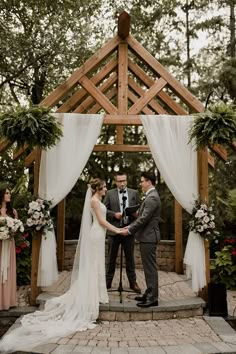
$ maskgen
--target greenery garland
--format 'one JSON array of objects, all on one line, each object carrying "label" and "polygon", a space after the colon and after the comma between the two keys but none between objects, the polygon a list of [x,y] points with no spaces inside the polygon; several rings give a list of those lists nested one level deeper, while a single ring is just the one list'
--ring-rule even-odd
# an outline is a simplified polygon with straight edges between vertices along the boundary
[{"label": "greenery garland", "polygon": [[236,140],[236,115],[235,106],[228,104],[223,103],[225,102],[220,102],[210,107],[205,112],[194,114],[194,120],[189,131],[190,141],[195,140],[196,147],[197,149],[204,148],[212,144],[229,144]]},{"label": "greenery garland", "polygon": [[19,106],[14,110],[9,110],[0,114],[0,138],[8,140],[11,144],[16,143],[18,148],[22,147],[26,144],[31,148],[38,147],[42,149],[52,148],[63,135],[61,125],[51,113],[49,108],[41,106],[31,106],[28,108]]}]

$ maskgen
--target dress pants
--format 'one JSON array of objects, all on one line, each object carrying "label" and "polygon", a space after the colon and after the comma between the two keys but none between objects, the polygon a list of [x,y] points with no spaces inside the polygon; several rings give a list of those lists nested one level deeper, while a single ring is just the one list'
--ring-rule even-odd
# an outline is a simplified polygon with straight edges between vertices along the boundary
[{"label": "dress pants", "polygon": [[140,242],[140,250],[141,256],[147,288],[145,292],[145,293],[147,300],[154,301],[158,300],[158,274],[157,269],[156,254],[157,244],[155,243],[148,243]]},{"label": "dress pants", "polygon": [[135,265],[134,258],[134,235],[130,235],[126,237],[122,236],[107,236],[108,238],[108,257],[106,277],[106,281],[107,283],[112,282],[115,273],[116,263],[117,256],[119,248],[122,242],[123,246],[124,253],[126,260],[126,272],[130,285],[134,284],[136,281]]}]

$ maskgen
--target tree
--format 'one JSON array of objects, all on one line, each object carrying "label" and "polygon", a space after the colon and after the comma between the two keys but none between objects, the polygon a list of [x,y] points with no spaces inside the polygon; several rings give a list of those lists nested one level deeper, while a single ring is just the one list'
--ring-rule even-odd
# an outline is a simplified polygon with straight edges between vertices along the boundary
[{"label": "tree", "polygon": [[[36,2],[33,0],[23,0],[19,1],[7,0],[2,0],[0,4],[0,39],[1,43],[0,54],[0,76],[1,80],[0,87],[0,105],[26,102],[30,102],[36,104],[40,102],[44,96],[67,77],[69,73],[82,64],[91,54],[103,35],[100,23],[96,21],[102,3],[98,0],[89,3],[84,0],[75,1],[67,0],[52,1],[48,0],[40,0]],[[96,35],[96,42],[92,40],[94,35]]]}]

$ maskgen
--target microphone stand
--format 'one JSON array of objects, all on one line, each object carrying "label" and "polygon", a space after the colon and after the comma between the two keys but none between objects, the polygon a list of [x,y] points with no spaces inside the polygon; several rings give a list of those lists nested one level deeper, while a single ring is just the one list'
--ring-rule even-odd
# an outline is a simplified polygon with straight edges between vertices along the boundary
[{"label": "microphone stand", "polygon": [[[121,240],[120,247],[121,245],[120,254],[120,272],[119,281],[119,285],[117,290],[109,290],[109,292],[115,291],[119,291],[120,303],[122,303],[122,292],[135,292],[132,290],[124,290],[123,287],[122,280],[123,262],[123,240]],[[128,224],[127,222],[125,210],[127,197],[125,196],[124,195],[124,191],[122,191],[122,207],[123,209],[122,216],[120,224],[121,227],[127,226]],[[120,237],[122,237],[121,235]]]}]

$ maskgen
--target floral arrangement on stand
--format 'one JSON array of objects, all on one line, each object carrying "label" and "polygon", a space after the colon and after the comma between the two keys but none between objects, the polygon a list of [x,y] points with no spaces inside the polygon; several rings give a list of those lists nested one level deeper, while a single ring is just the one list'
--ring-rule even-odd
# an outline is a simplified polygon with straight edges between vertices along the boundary
[{"label": "floral arrangement on stand", "polygon": [[32,201],[29,203],[28,212],[28,217],[26,221],[26,224],[28,229],[33,231],[34,235],[36,231],[38,231],[42,230],[42,234],[45,236],[47,230],[52,230],[53,228],[53,223],[52,219],[50,215],[50,211],[51,201],[46,200],[39,198],[35,199],[37,200]]},{"label": "floral arrangement on stand", "polygon": [[213,205],[209,206],[200,202],[199,200],[196,200],[193,208],[191,220],[189,222],[190,230],[195,232],[205,239],[210,240],[217,239],[218,236],[219,238],[219,232],[215,230],[215,217],[213,213]]},{"label": "floral arrangement on stand", "polygon": [[1,215],[0,220],[0,240],[5,240],[10,239],[14,237],[15,238],[20,237],[24,231],[24,227],[22,221],[18,219],[13,218],[8,216],[6,217],[2,217]]}]

